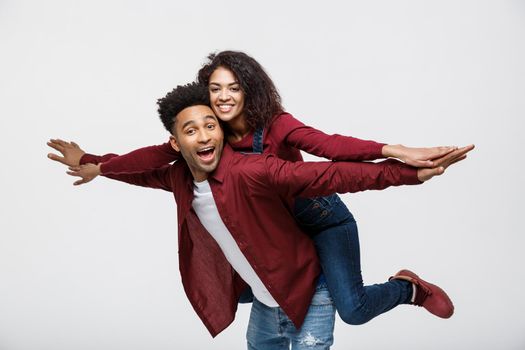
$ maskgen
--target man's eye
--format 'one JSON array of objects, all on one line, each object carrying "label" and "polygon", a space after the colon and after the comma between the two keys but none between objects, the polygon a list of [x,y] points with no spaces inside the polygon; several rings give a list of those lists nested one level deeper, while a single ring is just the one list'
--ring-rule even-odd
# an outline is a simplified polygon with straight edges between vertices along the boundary
[{"label": "man's eye", "polygon": [[207,125],[208,129],[214,129],[215,127],[215,125],[213,124],[209,124]]},{"label": "man's eye", "polygon": [[189,135],[191,135],[195,133],[195,130],[193,129],[188,129],[187,131],[186,129],[186,134]]}]

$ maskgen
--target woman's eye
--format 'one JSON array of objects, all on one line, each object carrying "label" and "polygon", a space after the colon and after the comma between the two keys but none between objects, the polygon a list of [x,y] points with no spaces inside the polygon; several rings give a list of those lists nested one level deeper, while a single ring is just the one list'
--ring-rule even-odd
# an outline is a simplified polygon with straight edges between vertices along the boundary
[{"label": "woman's eye", "polygon": [[210,92],[214,92],[214,93],[219,91],[219,88],[215,87],[211,87],[209,88]]},{"label": "woman's eye", "polygon": [[230,90],[233,92],[238,92],[240,90],[239,87],[232,87]]}]

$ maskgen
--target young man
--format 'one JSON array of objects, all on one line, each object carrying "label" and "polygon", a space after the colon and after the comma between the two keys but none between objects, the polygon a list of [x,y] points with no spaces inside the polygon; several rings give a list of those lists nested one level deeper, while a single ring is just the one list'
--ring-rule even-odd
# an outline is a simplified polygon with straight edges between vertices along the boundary
[{"label": "young man", "polygon": [[[302,233],[290,213],[293,198],[385,188],[389,186],[420,183],[442,173],[447,166],[463,158],[468,149],[461,149],[448,155],[433,169],[416,169],[392,160],[376,163],[316,162],[287,162],[270,155],[245,155],[233,152],[230,146],[222,144],[224,136],[217,119],[208,105],[208,91],[195,83],[178,87],[158,103],[164,106],[161,118],[166,128],[172,134],[170,138],[172,146],[181,153],[185,161],[144,173],[111,175],[110,177],[136,185],[162,189],[173,192],[177,205],[179,237],[179,259],[182,281],[187,295],[197,313],[214,337],[233,321],[239,297],[248,285],[252,288],[255,298],[248,330],[248,345],[252,348],[287,348],[291,341],[293,348],[300,348],[302,343],[310,349],[328,348],[332,342],[334,308],[316,308],[310,303],[322,300],[329,305],[326,286],[317,283],[320,270],[315,249],[310,238]],[[438,287],[427,283],[409,271],[403,271],[393,277],[408,286],[406,295],[400,296],[408,304],[415,290],[416,303],[434,313],[452,313],[453,307],[446,294]],[[97,165],[89,164],[81,167],[72,167],[69,173],[74,176],[88,177],[98,171]],[[83,163],[99,163],[103,158],[85,154],[82,158]],[[283,323],[289,326],[282,335],[277,331]],[[66,144],[54,148],[64,153]]]}]

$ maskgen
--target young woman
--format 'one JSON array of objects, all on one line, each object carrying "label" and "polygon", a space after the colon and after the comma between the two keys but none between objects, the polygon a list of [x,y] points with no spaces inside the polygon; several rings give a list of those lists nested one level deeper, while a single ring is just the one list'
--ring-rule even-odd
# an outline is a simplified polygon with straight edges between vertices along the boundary
[{"label": "young woman", "polygon": [[[440,157],[455,149],[454,147],[410,148],[399,145],[388,145],[340,135],[329,135],[305,125],[283,110],[279,94],[272,81],[258,62],[242,52],[225,51],[208,56],[209,61],[198,73],[198,81],[209,88],[211,107],[224,126],[227,140],[235,150],[241,152],[272,153],[283,159],[293,161],[302,160],[300,150],[328,159],[362,161],[390,157],[395,157],[411,165],[421,167],[433,167],[432,160]],[[296,198],[294,212],[297,222],[313,240],[317,249],[326,282],[339,314],[343,321],[350,324],[362,324],[400,304],[408,303],[424,307],[437,316],[447,318],[453,314],[453,306],[450,300],[431,300],[430,288],[440,288],[429,284],[410,271],[401,271],[385,283],[368,286],[364,286],[361,274],[358,232],[356,223],[352,215],[336,194],[318,198]],[[77,185],[90,181],[100,173],[104,175],[148,170],[165,165],[179,158],[169,143],[158,146],[146,147],[121,156],[109,155],[104,158],[108,161],[100,163],[95,173],[81,173],[82,180],[76,181]]]}]

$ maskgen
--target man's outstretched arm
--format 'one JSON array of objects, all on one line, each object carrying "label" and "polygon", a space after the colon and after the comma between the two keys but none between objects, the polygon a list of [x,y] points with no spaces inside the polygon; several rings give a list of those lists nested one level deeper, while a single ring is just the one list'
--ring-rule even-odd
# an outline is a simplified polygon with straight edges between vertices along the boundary
[{"label": "man's outstretched arm", "polygon": [[[172,192],[173,186],[170,173],[171,165],[166,165],[164,167],[139,173],[121,174],[113,174],[103,175],[106,177],[133,185],[157,189],[161,189]],[[68,167],[67,175],[68,174],[75,177],[80,177],[80,180],[75,181],[73,185],[79,185],[88,181],[85,180],[90,178],[89,174],[93,174],[97,172],[99,168],[99,165],[91,164],[90,164]]]},{"label": "man's outstretched arm", "polygon": [[[73,183],[79,185],[90,181],[100,173],[100,162],[106,161],[118,155],[112,154],[108,154],[104,156],[96,156],[88,154],[84,151],[74,142],[68,142],[58,139],[52,139],[46,144],[57,151],[62,155],[51,153],[47,154],[50,159],[68,166],[67,174],[81,178]],[[172,187],[169,169],[170,165],[161,168],[139,173],[129,174],[106,175],[108,177],[120,181],[139,186],[161,189],[171,191]],[[80,164],[84,162],[89,164]]]},{"label": "man's outstretched arm", "polygon": [[272,187],[281,194],[290,197],[305,197],[320,196],[335,193],[357,192],[372,189],[380,190],[392,186],[419,184],[430,179],[435,176],[443,174],[447,167],[464,159],[466,154],[475,147],[471,145],[452,152],[434,161],[436,165],[434,168],[423,168],[417,169],[392,159],[377,163],[329,162],[287,162],[270,155],[265,158],[265,171]]},{"label": "man's outstretched arm", "polygon": [[96,174],[93,171],[90,179],[85,178],[83,183],[89,182],[97,176],[103,175],[142,172],[147,170],[151,170],[162,167],[180,158],[180,153],[175,151],[169,143],[153,146],[144,147],[123,155],[119,155],[111,153],[100,156],[87,153],[83,150],[73,141],[69,142],[59,139],[52,139],[46,144],[50,147],[58,151],[60,155],[53,153],[48,153],[48,158],[69,166],[76,166],[89,163],[100,165]]},{"label": "man's outstretched arm", "polygon": [[99,175],[103,175],[113,179],[119,179],[109,175],[116,174],[138,173],[162,167],[180,158],[180,153],[175,151],[168,142],[162,145],[145,147],[120,156],[116,154],[111,153],[100,156],[87,153],[81,149],[79,145],[72,141],[68,142],[60,139],[52,139],[46,144],[61,154],[50,153],[47,155],[50,159],[61,163],[70,167],[75,167],[89,163],[99,165],[96,167],[89,167],[78,170],[80,179],[73,184],[77,185],[84,184],[94,179]]}]

